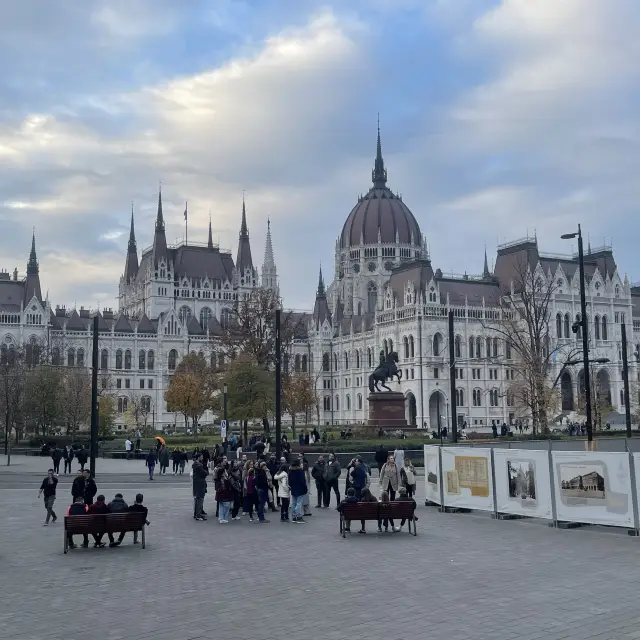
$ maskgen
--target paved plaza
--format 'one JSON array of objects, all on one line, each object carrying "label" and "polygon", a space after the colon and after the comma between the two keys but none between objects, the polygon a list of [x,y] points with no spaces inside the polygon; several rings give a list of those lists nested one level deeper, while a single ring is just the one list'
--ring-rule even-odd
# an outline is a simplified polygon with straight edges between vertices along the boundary
[{"label": "paved plaza", "polygon": [[[419,501],[418,538],[403,533],[378,535],[372,522],[367,536],[338,537],[338,514],[333,510],[315,510],[307,525],[282,524],[274,517],[268,526],[241,522],[220,525],[211,517],[206,523],[193,521],[189,478],[163,477],[152,483],[146,480],[142,461],[98,461],[97,488],[109,498],[121,491],[129,502],[138,490],[144,492],[150,516],[146,550],[131,544],[131,535],[119,549],[77,549],[64,556],[62,522],[43,528],[45,510],[35,496],[49,460],[17,458],[9,469],[0,456],[0,573],[1,577],[0,629],[7,640],[65,640],[125,638],[132,640],[267,639],[317,637],[326,640],[358,639],[415,640],[588,639],[615,640],[640,637],[640,612],[636,590],[640,573],[640,541],[618,530],[590,527],[573,530],[555,530],[535,521],[496,521],[482,514],[442,514]],[[62,516],[70,500],[70,480],[62,476],[55,510]],[[204,508],[214,514],[212,488]]]}]

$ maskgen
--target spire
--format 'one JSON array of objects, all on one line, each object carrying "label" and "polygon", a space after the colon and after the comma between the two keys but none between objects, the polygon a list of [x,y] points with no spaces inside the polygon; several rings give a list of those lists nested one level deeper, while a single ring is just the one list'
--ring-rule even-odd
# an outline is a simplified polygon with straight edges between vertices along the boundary
[{"label": "spire", "polygon": [[212,234],[212,230],[211,215],[209,215],[209,219],[208,238],[208,246],[209,250],[214,248]]},{"label": "spire", "polygon": [[237,272],[243,277],[247,269],[253,271],[253,266],[246,216],[246,209],[244,196],[243,194],[242,209],[242,214],[241,227],[239,235],[239,241],[236,265]]},{"label": "spire", "polygon": [[128,252],[135,252],[137,248],[135,237],[134,222],[134,213],[133,204],[132,202],[131,216],[130,231],[130,235],[128,245]]},{"label": "spire", "polygon": [[24,302],[25,304],[29,303],[34,296],[42,303],[41,287],[39,277],[39,263],[38,265],[35,243],[35,230],[33,230],[32,238],[32,242],[29,260],[27,266],[27,276],[25,286],[25,297]]},{"label": "spire", "polygon": [[162,204],[162,200],[161,185],[159,188],[157,213],[156,226],[155,224],[156,231],[164,231],[165,227],[163,216]]},{"label": "spire", "polygon": [[487,253],[486,248],[485,246],[484,259],[483,278],[489,278],[491,275],[490,270],[489,272]]},{"label": "spire", "polygon": [[240,237],[242,238],[246,236],[248,239],[248,230],[246,218],[246,211],[244,195],[243,193],[242,208],[242,217],[241,224]]},{"label": "spire", "polygon": [[32,242],[29,260],[27,267],[27,275],[38,275],[39,271],[39,267],[37,259],[35,241],[35,228],[32,234]]},{"label": "spire", "polygon": [[381,189],[386,187],[387,177],[387,170],[385,169],[384,162],[382,155],[379,118],[378,114],[377,143],[377,150],[374,168],[372,172],[372,179],[374,187]]},{"label": "spire", "polygon": [[163,217],[161,186],[159,188],[157,216],[155,225],[155,229],[153,245],[153,265],[157,266],[163,259],[168,266],[168,255],[165,231],[165,225]]},{"label": "spire", "polygon": [[265,249],[262,270],[262,286],[266,289],[277,290],[277,277],[276,266],[273,251],[272,241],[270,227],[270,221],[268,218],[267,225],[268,225],[265,245]]},{"label": "spire", "polygon": [[320,265],[319,274],[319,280],[318,284],[317,295],[318,297],[326,295],[325,291],[325,287],[323,279],[322,269]]},{"label": "spire", "polygon": [[132,204],[130,234],[128,245],[127,255],[125,263],[124,280],[127,285],[134,280],[138,272],[138,267],[137,246],[135,238],[133,202]]},{"label": "spire", "polygon": [[327,320],[331,325],[332,321],[331,314],[327,301],[321,265],[320,268],[318,286],[313,314],[315,329],[318,330]]}]

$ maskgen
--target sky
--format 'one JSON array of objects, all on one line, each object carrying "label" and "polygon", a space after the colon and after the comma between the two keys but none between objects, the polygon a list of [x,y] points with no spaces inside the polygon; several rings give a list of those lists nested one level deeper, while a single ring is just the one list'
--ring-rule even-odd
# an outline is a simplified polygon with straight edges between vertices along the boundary
[{"label": "sky", "polygon": [[210,214],[215,239],[235,256],[244,191],[254,262],[261,266],[268,218],[285,306],[305,310],[313,306],[319,264],[332,279],[335,244],[350,210],[371,185],[378,112],[390,188],[402,194],[427,239],[434,268],[457,273],[481,273],[485,246],[491,263],[497,244],[536,233],[541,251],[570,252],[576,247],[558,237],[580,224],[591,245],[612,244],[620,272],[640,281],[638,258],[640,179],[640,3],[636,0],[208,0],[2,0],[0,14],[0,269],[25,271],[34,228],[43,289],[53,304],[116,307],[118,283],[124,267],[132,202],[139,252],[151,244],[160,182],[169,243],[184,239],[184,201],[189,203],[189,240],[205,242]]}]

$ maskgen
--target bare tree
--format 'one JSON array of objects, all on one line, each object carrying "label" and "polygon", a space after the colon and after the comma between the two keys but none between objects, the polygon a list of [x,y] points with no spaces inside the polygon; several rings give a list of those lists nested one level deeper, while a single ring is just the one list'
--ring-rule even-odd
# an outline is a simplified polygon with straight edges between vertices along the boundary
[{"label": "bare tree", "polygon": [[23,350],[12,345],[2,345],[0,352],[0,406],[4,419],[4,437],[5,454],[7,447],[11,430],[15,429],[16,443],[21,436],[24,425],[24,416],[23,407],[26,383],[26,370]]}]

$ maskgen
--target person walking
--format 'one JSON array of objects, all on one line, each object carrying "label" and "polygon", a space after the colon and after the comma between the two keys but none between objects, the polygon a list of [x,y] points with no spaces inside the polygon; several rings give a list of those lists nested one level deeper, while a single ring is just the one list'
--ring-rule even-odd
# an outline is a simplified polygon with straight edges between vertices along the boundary
[{"label": "person walking", "polygon": [[51,456],[53,464],[53,468],[54,474],[59,475],[59,470],[60,462],[62,458],[62,452],[57,446],[52,449]]},{"label": "person walking", "polygon": [[148,453],[145,460],[145,464],[148,469],[149,478],[150,482],[154,480],[154,473],[156,462],[156,455],[155,451],[151,448]]},{"label": "person walking", "polygon": [[330,454],[328,463],[326,468],[325,479],[325,497],[324,504],[327,509],[330,505],[331,493],[332,488],[336,496],[336,506],[340,504],[340,492],[338,483],[341,473],[341,467],[334,454]]},{"label": "person walking", "polygon": [[380,477],[379,482],[381,492],[388,492],[391,501],[395,500],[395,496],[396,492],[401,485],[400,470],[396,464],[393,454],[389,454],[387,461],[383,466],[380,472]]},{"label": "person walking", "polygon": [[281,510],[281,515],[280,522],[288,522],[289,520],[290,490],[288,482],[288,466],[285,464],[281,464],[279,470],[274,477],[278,483],[278,494]]},{"label": "person walking", "polygon": [[181,458],[181,454],[178,448],[174,448],[171,454],[172,468],[172,474],[175,475],[178,473],[180,460]]},{"label": "person walking", "polygon": [[170,458],[169,452],[166,446],[164,444],[159,452],[160,472],[162,474],[166,474],[167,470],[169,466]]},{"label": "person walking", "polygon": [[50,519],[52,519],[55,524],[57,517],[53,510],[53,506],[56,498],[56,488],[58,483],[58,479],[55,475],[53,469],[49,469],[47,477],[43,480],[38,495],[38,499],[44,492],[44,504],[46,511],[46,519],[43,526],[48,526]]},{"label": "person walking", "polygon": [[311,471],[311,475],[315,482],[317,494],[317,501],[316,508],[321,508],[324,506],[325,486],[325,481],[326,463],[323,456],[319,456]]},{"label": "person walking", "polygon": [[416,481],[415,470],[409,458],[405,457],[403,462],[403,466],[400,467],[400,471],[402,488],[406,488],[406,493],[409,499],[412,498],[416,488]]},{"label": "person walking", "polygon": [[288,483],[290,488],[292,501],[292,522],[297,523],[304,523],[305,521],[302,516],[303,506],[303,501],[308,492],[308,488],[304,471],[300,459],[294,459],[291,465],[288,476]]},{"label": "person walking", "polygon": [[206,521],[206,512],[204,512],[204,501],[207,490],[207,483],[206,479],[209,472],[203,465],[199,454],[192,466],[192,473],[193,475],[192,482],[194,502],[194,519],[200,521]]},{"label": "person walking", "polygon": [[64,474],[71,473],[71,465],[74,455],[73,449],[69,444],[63,449],[64,469]]}]

